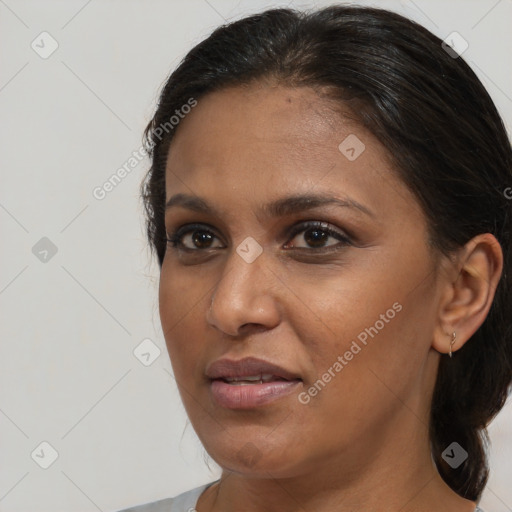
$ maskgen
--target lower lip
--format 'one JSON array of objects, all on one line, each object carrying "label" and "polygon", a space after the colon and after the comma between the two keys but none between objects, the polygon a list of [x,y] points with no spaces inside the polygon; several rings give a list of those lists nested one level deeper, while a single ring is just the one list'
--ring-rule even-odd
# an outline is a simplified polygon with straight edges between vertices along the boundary
[{"label": "lower lip", "polygon": [[284,381],[276,381],[254,384],[241,385],[229,384],[221,380],[213,380],[211,383],[211,392],[217,404],[223,407],[231,409],[242,409],[253,408],[276,400],[292,393],[302,384],[302,380]]}]

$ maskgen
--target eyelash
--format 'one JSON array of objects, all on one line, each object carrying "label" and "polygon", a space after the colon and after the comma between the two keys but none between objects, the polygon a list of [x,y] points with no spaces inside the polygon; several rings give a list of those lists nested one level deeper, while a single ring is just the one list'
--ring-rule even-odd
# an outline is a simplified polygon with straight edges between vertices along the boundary
[{"label": "eyelash", "polygon": [[[295,247],[296,250],[308,252],[321,252],[325,253],[339,250],[348,245],[352,245],[350,238],[343,234],[329,227],[325,222],[315,221],[310,221],[299,224],[293,227],[289,238],[294,238],[297,234],[308,231],[309,229],[316,228],[339,240],[341,243],[336,245],[316,248],[310,247]],[[213,230],[206,228],[206,224],[192,224],[183,226],[167,236],[167,244],[173,248],[191,253],[196,252],[202,252],[200,248],[193,249],[184,246],[181,240],[185,235],[195,231],[202,231],[216,236]],[[218,248],[207,248],[202,250],[216,249]]]}]

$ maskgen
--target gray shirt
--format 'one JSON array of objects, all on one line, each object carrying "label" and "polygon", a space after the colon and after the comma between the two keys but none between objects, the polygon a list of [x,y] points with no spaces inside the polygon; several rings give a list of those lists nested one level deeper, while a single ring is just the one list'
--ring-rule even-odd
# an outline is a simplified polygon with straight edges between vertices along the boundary
[{"label": "gray shirt", "polygon": [[216,481],[205,484],[185,492],[177,496],[139,505],[118,511],[119,512],[194,512],[198,499],[204,490],[208,487],[219,481],[218,479]]},{"label": "gray shirt", "polygon": [[[195,507],[200,496],[205,489],[220,480],[217,480],[213,482],[205,484],[185,492],[173,498],[168,498],[118,511],[116,512],[195,512]],[[474,512],[485,512],[477,506]]]}]

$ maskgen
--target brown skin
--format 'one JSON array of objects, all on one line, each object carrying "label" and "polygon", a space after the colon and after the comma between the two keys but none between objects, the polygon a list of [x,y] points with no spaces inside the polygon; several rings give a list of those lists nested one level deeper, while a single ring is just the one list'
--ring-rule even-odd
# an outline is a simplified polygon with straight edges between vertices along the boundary
[{"label": "brown skin", "polygon": [[[490,308],[502,268],[502,251],[494,236],[486,234],[473,238],[452,260],[433,252],[427,243],[426,219],[416,199],[394,173],[384,147],[368,132],[334,111],[333,104],[309,88],[288,88],[259,84],[226,89],[206,95],[179,125],[169,153],[166,178],[166,196],[183,193],[199,196],[221,211],[217,217],[174,206],[166,212],[167,233],[188,223],[206,223],[215,236],[210,242],[194,241],[189,232],[181,240],[194,254],[168,247],[161,271],[159,300],[162,326],[180,394],[192,424],[208,453],[223,468],[222,481],[203,493],[196,508],[198,512],[264,512],[433,511],[473,512],[476,504],[457,495],[442,481],[431,460],[428,435],[428,418],[439,359],[447,355],[452,330],[458,334],[452,350],[456,352],[482,324]],[[204,369],[217,358],[263,357],[299,374],[303,380],[300,392],[309,389],[345,353],[361,331],[374,324],[397,301],[403,309],[379,331],[345,367],[305,406],[295,393],[251,410],[231,410],[217,406],[211,397]],[[358,201],[373,212],[373,218],[351,207],[325,206],[277,218],[265,217],[261,205],[285,196],[305,193],[332,194]],[[341,248],[328,254],[306,228],[290,237],[291,228],[309,220],[327,222],[336,232],[353,236],[349,245],[327,234],[323,246]],[[367,148],[355,161],[349,161],[337,147],[350,134],[356,134]],[[245,262],[235,250],[250,235],[263,247],[263,253],[252,263]]]}]

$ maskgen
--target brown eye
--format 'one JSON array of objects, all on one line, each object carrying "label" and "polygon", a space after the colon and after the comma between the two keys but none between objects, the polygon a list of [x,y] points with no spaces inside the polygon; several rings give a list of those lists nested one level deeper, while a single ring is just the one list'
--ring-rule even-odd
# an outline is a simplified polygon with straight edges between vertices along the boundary
[{"label": "brown eye", "polygon": [[217,248],[219,247],[212,247],[213,242],[217,237],[211,230],[207,229],[202,225],[190,225],[181,228],[168,236],[167,241],[170,246],[180,249],[194,251],[196,250]]},{"label": "brown eye", "polygon": [[[338,245],[350,245],[350,240],[346,235],[331,228],[328,224],[320,222],[311,222],[298,225],[294,229],[291,235],[295,238],[301,238],[305,241],[306,245],[302,246],[294,244],[291,246],[300,249],[306,249],[325,248]],[[327,241],[332,238],[342,242],[338,244],[334,243],[327,244]],[[301,233],[301,237],[297,236]]]},{"label": "brown eye", "polygon": [[191,240],[194,246],[200,248],[209,248],[212,243],[214,236],[209,232],[196,230],[191,233]]},{"label": "brown eye", "polygon": [[330,236],[325,230],[316,228],[310,228],[304,231],[304,238],[309,245],[316,247],[320,247],[324,246],[326,242],[330,237]]}]

